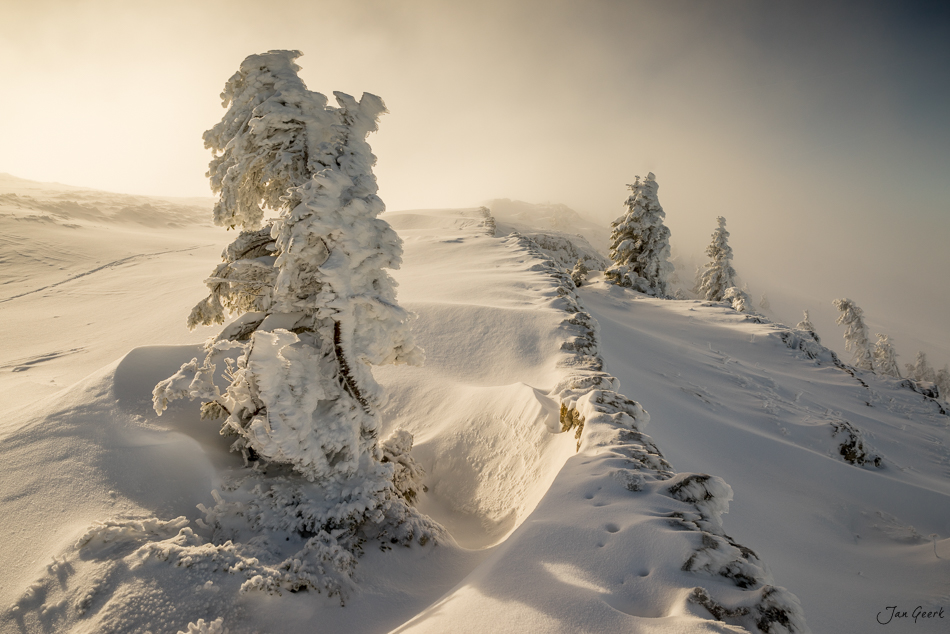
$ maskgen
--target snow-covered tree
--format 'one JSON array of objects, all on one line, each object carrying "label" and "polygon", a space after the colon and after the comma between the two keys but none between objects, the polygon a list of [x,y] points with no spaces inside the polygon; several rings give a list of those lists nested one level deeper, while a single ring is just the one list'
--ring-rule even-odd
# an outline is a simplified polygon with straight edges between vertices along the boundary
[{"label": "snow-covered tree", "polygon": [[589,270],[582,258],[578,258],[576,263],[571,272],[571,276],[572,280],[577,287],[581,286],[586,282]]},{"label": "snow-covered tree", "polygon": [[897,356],[896,352],[888,336],[877,332],[878,339],[874,346],[873,355],[874,364],[877,372],[884,375],[899,378],[900,374],[899,367],[896,360]]},{"label": "snow-covered tree", "polygon": [[754,312],[751,299],[745,291],[735,286],[733,286],[726,289],[721,300],[731,303],[733,309],[739,312],[748,313]]},{"label": "snow-covered tree", "polygon": [[936,383],[936,373],[930,365],[924,352],[918,350],[914,364],[904,364],[909,377],[916,381],[931,382]]},{"label": "snow-covered tree", "polygon": [[[248,460],[287,466],[319,486],[332,507],[305,529],[312,532],[381,518],[382,509],[402,493],[393,485],[394,464],[387,464],[378,439],[378,409],[384,397],[369,368],[381,364],[420,364],[424,356],[409,334],[410,314],[396,303],[395,283],[386,270],[400,267],[402,250],[400,237],[378,215],[384,210],[372,169],[376,159],[365,139],[386,109],[380,98],[365,92],[360,100],[336,91],[337,106],[328,106],[326,96],[308,90],[297,74],[297,51],[273,51],[248,57],[221,93],[228,113],[205,136],[206,145],[215,152],[208,174],[219,197],[213,216],[216,225],[244,229],[224,253],[224,261],[207,281],[212,293],[193,310],[188,326],[221,323],[227,313],[244,313],[208,345],[205,359],[184,364],[178,373],[154,387],[154,407],[160,414],[171,400],[184,397],[202,398],[201,418],[225,418],[221,433],[236,436],[233,446]],[[221,365],[228,385],[222,390],[213,380]],[[267,209],[276,211],[278,217],[264,225]],[[401,438],[398,447],[411,446],[411,438]]]},{"label": "snow-covered tree", "polygon": [[833,304],[841,313],[835,323],[847,326],[844,336],[847,351],[853,351],[853,364],[860,369],[874,371],[871,346],[868,336],[868,329],[863,320],[863,312],[851,299],[843,298],[834,300]]},{"label": "snow-covered tree", "polygon": [[937,371],[935,376],[935,380],[940,396],[945,400],[950,401],[950,367],[946,363],[944,367]]},{"label": "snow-covered tree", "polygon": [[664,223],[665,214],[657,198],[657,184],[651,171],[643,181],[637,176],[634,184],[630,185],[631,194],[626,202],[627,212],[612,223],[609,254],[613,264],[605,272],[605,277],[617,284],[652,295],[669,296],[668,279],[673,270],[670,260],[669,230]]},{"label": "snow-covered tree", "polygon": [[816,343],[820,343],[820,339],[814,326],[810,320],[808,310],[804,310],[803,319],[796,326],[797,329],[805,331],[811,334]]},{"label": "snow-covered tree", "polygon": [[737,286],[736,273],[731,264],[733,255],[732,249],[728,243],[729,233],[726,229],[726,221],[723,216],[717,217],[718,226],[712,235],[712,241],[705,251],[711,260],[702,270],[697,289],[699,295],[709,301],[723,301],[727,289]]}]

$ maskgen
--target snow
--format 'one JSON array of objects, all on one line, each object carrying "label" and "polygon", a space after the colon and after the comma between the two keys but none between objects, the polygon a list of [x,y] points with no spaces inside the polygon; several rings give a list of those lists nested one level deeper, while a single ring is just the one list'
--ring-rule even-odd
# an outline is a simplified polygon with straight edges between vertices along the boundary
[{"label": "snow", "polygon": [[[367,549],[355,567],[355,587],[344,589],[346,605],[323,592],[240,592],[255,564],[237,550],[209,549],[204,512],[244,465],[214,421],[200,421],[192,403],[173,401],[160,419],[151,408],[151,388],[196,356],[208,330],[188,333],[184,322],[227,238],[203,224],[150,227],[108,213],[124,204],[111,194],[3,179],[3,191],[58,203],[79,202],[106,211],[94,220],[58,210],[49,222],[24,219],[49,212],[2,202],[0,226],[19,240],[0,245],[4,268],[0,389],[7,414],[0,430],[1,534],[0,631],[232,632],[309,631],[317,621],[325,631],[378,632],[723,632],[755,627],[751,617],[776,602],[795,612],[796,596],[813,631],[868,632],[886,607],[950,609],[950,421],[938,403],[898,380],[848,368],[808,335],[716,303],[655,299],[607,283],[595,272],[580,290],[523,235],[493,235],[481,209],[390,212],[382,215],[404,241],[404,266],[394,273],[400,305],[417,314],[412,333],[426,353],[425,365],[376,367],[372,372],[387,394],[381,438],[403,429],[416,439],[410,455],[426,471],[418,508],[443,525],[450,537],[438,545]],[[839,447],[856,441],[883,466],[850,464]],[[940,621],[891,622],[889,631],[939,631]],[[739,615],[716,622],[706,605]]]},{"label": "snow", "polygon": [[[809,359],[784,345],[774,324],[758,324],[719,304],[635,299],[610,286],[592,284],[579,290],[582,299],[612,345],[603,349],[608,366],[649,411],[654,422],[651,431],[672,464],[721,476],[737,492],[725,522],[731,534],[763,555],[780,581],[801,598],[811,627],[824,631],[863,632],[878,626],[873,619],[886,605],[947,605],[950,601],[950,566],[947,561],[950,531],[950,418],[939,413],[939,405],[900,385],[899,381],[859,371],[855,378],[826,361]],[[884,469],[851,466],[842,460],[828,426],[832,420],[850,420],[884,458]],[[936,533],[938,560],[929,535]]]},{"label": "snow", "polygon": [[0,359],[4,387],[2,401],[6,409],[15,409],[70,386],[142,343],[197,343],[208,337],[207,333],[188,333],[181,318],[205,293],[191,281],[203,279],[214,267],[227,238],[207,220],[213,200],[145,198],[23,180],[0,174],[0,319],[4,336]]}]

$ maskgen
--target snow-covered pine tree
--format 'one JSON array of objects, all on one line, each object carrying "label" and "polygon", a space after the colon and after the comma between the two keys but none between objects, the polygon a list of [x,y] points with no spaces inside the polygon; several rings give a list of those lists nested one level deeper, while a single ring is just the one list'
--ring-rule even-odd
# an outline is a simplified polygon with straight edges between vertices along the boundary
[{"label": "snow-covered pine tree", "polygon": [[946,363],[944,367],[936,371],[935,380],[940,396],[946,401],[950,401],[950,367]]},{"label": "snow-covered pine tree", "polygon": [[909,377],[919,382],[936,382],[936,374],[930,365],[924,352],[918,350],[914,364],[904,364]]},{"label": "snow-covered pine tree", "polygon": [[[237,436],[232,448],[242,452],[246,460],[289,467],[315,485],[324,501],[307,500],[308,514],[302,520],[298,511],[285,511],[310,534],[348,529],[353,548],[359,548],[353,527],[407,513],[393,507],[404,493],[393,483],[394,466],[378,444],[378,411],[383,395],[370,370],[371,364],[421,364],[424,352],[415,345],[409,331],[410,314],[396,303],[395,283],[386,271],[401,265],[401,240],[387,223],[377,217],[384,209],[372,169],[376,159],[365,139],[386,109],[380,98],[365,92],[361,100],[336,92],[337,107],[328,106],[326,96],[308,90],[297,74],[297,51],[274,51],[246,58],[221,95],[228,110],[221,122],[205,134],[206,145],[215,152],[209,171],[213,188],[220,196],[213,215],[216,225],[243,229],[208,282],[212,294],[194,309],[188,326],[222,323],[226,312],[245,312],[208,345],[205,359],[184,364],[176,374],[154,387],[154,409],[160,414],[171,400],[186,397],[203,399],[202,418],[225,418],[221,433]],[[223,361],[228,386],[222,391],[212,379]],[[278,218],[262,227],[265,209],[277,210]],[[399,448],[411,447],[411,438],[400,437]]]},{"label": "snow-covered pine tree", "polygon": [[708,301],[723,301],[727,289],[737,286],[736,273],[731,264],[733,255],[733,251],[728,242],[729,233],[726,229],[726,221],[723,216],[717,217],[718,226],[712,235],[712,241],[705,251],[712,260],[703,268],[700,278],[697,293]]},{"label": "snow-covered pine tree", "polygon": [[649,294],[664,297],[670,295],[668,279],[674,268],[670,262],[669,230],[664,223],[665,214],[657,198],[658,185],[652,172],[642,182],[638,175],[634,184],[628,185],[632,193],[626,202],[627,212],[612,223],[609,255],[614,264],[605,271],[605,277],[617,284]]},{"label": "snow-covered pine tree", "polygon": [[841,313],[835,323],[847,326],[844,336],[846,344],[845,349],[853,352],[853,364],[860,369],[874,371],[873,360],[870,342],[868,336],[868,329],[863,320],[863,312],[851,299],[844,298],[834,300],[833,304]]},{"label": "snow-covered pine tree", "polygon": [[816,343],[820,343],[820,339],[814,326],[810,320],[808,310],[804,310],[803,319],[795,326],[799,330],[807,331],[814,339]]},{"label": "snow-covered pine tree", "polygon": [[582,258],[578,258],[577,261],[570,274],[573,282],[575,286],[580,287],[586,282],[589,270]]},{"label": "snow-covered pine tree", "polygon": [[893,377],[900,378],[900,373],[898,364],[896,360],[897,356],[896,352],[888,336],[877,332],[878,339],[874,346],[873,355],[874,364],[877,372],[884,375]]}]

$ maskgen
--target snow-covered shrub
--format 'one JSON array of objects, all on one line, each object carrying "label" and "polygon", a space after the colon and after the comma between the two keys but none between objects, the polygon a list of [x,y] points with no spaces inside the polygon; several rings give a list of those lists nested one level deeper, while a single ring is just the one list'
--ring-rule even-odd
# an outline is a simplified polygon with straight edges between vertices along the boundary
[{"label": "snow-covered shrub", "polygon": [[896,360],[897,354],[888,336],[877,332],[878,339],[873,350],[873,359],[876,370],[881,374],[897,378],[900,378],[900,374],[899,367]]},{"label": "snow-covered shrub", "polygon": [[924,352],[918,351],[913,364],[904,364],[909,377],[918,382],[923,382],[936,383],[936,374],[930,365]]},{"label": "snow-covered shrub", "polygon": [[663,222],[665,214],[657,198],[658,185],[652,172],[642,182],[638,175],[634,184],[628,185],[632,193],[626,202],[627,210],[625,214],[613,222],[610,240],[610,257],[613,263],[605,272],[606,278],[621,286],[630,287],[647,294],[665,297],[670,295],[668,280],[674,268],[670,262],[670,232]]},{"label": "snow-covered shrub", "polygon": [[804,310],[803,320],[796,325],[796,329],[806,331],[812,336],[816,343],[820,343],[820,338],[814,326],[810,320],[808,310]]},{"label": "snow-covered shrub", "polygon": [[487,231],[490,236],[494,237],[497,229],[495,219],[492,215],[490,209],[483,206],[478,209],[480,210],[484,216],[483,226],[485,227]]},{"label": "snow-covered shrub", "polygon": [[549,231],[517,231],[520,235],[533,241],[542,253],[570,272],[579,259],[589,270],[602,270],[608,267],[609,261],[597,252],[586,240],[583,236]]},{"label": "snow-covered shrub", "polygon": [[945,400],[950,401],[950,368],[946,363],[944,367],[937,371],[935,377],[935,383],[938,389],[940,396]]},{"label": "snow-covered shrub", "polygon": [[861,432],[850,423],[842,420],[830,421],[832,430],[831,434],[833,438],[837,438],[840,433],[842,437],[838,447],[839,453],[846,462],[858,466],[872,465],[879,468],[883,467],[883,459],[880,455],[874,454],[864,441]]},{"label": "snow-covered shrub", "polygon": [[719,477],[702,474],[680,473],[668,481],[668,489],[671,496],[682,501],[692,503],[705,515],[714,519],[718,522],[723,514],[728,512],[729,504],[733,498],[733,491],[729,485]]},{"label": "snow-covered shrub", "polygon": [[732,249],[728,243],[729,233],[726,229],[726,221],[723,216],[717,217],[718,226],[712,235],[712,240],[705,253],[712,259],[702,270],[696,292],[702,297],[709,301],[724,301],[726,290],[737,286],[736,273],[731,264],[733,255]]},{"label": "snow-covered shrub", "polygon": [[575,285],[575,286],[580,287],[586,282],[589,270],[582,259],[579,258],[571,271],[571,278]]},{"label": "snow-covered shrub", "polygon": [[744,630],[769,634],[792,634],[810,631],[805,621],[801,605],[797,598],[784,588],[767,585],[758,590],[756,602],[750,605],[743,605],[730,609],[712,599],[707,590],[701,587],[696,587],[689,596],[688,601],[705,607],[716,620],[741,626]]},{"label": "snow-covered shrub", "polygon": [[778,332],[778,335],[788,348],[802,353],[806,359],[819,360],[824,356],[829,356],[833,353],[822,346],[815,340],[810,332],[800,329],[794,331],[790,330]]},{"label": "snow-covered shrub", "polygon": [[216,620],[206,622],[204,619],[199,619],[195,622],[189,623],[186,630],[179,631],[178,634],[228,634],[228,629],[224,627],[223,617],[218,617]]},{"label": "snow-covered shrub", "polygon": [[847,326],[844,336],[847,351],[853,351],[853,365],[862,370],[874,371],[871,346],[868,336],[868,329],[863,320],[863,312],[851,299],[843,298],[834,300],[834,305],[841,313],[836,321],[837,324]]},{"label": "snow-covered shrub", "polygon": [[[370,372],[372,364],[421,364],[424,355],[409,333],[410,314],[396,303],[395,283],[386,270],[401,266],[402,241],[379,215],[384,210],[372,169],[376,159],[365,139],[386,109],[380,97],[365,93],[360,100],[335,92],[337,107],[329,106],[325,95],[309,91],[297,75],[297,51],[275,51],[248,57],[224,88],[223,99],[228,111],[220,123],[205,134],[205,144],[215,152],[209,171],[213,188],[220,196],[214,211],[215,224],[243,229],[208,282],[212,294],[192,311],[188,326],[222,323],[226,313],[245,313],[208,345],[202,363],[194,359],[153,389],[154,409],[160,414],[171,400],[186,397],[202,399],[201,418],[225,418],[221,432],[236,437],[232,447],[242,452],[247,462],[287,466],[316,486],[305,489],[306,496],[289,496],[290,504],[329,508],[300,525],[309,534],[333,533],[336,544],[341,532],[401,516],[379,510],[404,504],[408,492],[420,489],[421,468],[404,472],[415,463],[394,449],[388,464],[378,441],[378,408],[385,397]],[[265,209],[277,211],[277,217],[262,227]],[[227,386],[222,390],[214,379],[220,367]],[[400,450],[412,444],[411,436],[395,443]],[[274,487],[262,484],[256,494],[267,495]],[[393,477],[413,485],[400,489]]]},{"label": "snow-covered shrub", "polygon": [[414,461],[410,453],[413,443],[413,436],[406,430],[396,430],[392,435],[381,443],[383,454],[382,462],[393,464],[395,470],[393,480],[396,490],[408,503],[413,504],[420,491],[427,491],[427,487],[422,483],[426,471]]},{"label": "snow-covered shrub", "polygon": [[739,312],[748,313],[753,312],[752,301],[748,294],[743,290],[735,286],[725,289],[722,300],[731,303],[733,309]]}]

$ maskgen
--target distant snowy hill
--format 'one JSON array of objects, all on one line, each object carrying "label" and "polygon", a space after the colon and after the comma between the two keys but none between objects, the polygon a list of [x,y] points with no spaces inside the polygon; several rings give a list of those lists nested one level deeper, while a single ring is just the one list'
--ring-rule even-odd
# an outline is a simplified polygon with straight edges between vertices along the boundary
[{"label": "distant snowy hill", "polygon": [[14,219],[62,225],[74,225],[81,222],[121,222],[137,224],[155,228],[210,224],[208,211],[213,203],[212,199],[190,198],[164,198],[119,194],[53,183],[39,183],[0,173],[0,205],[4,219]]},{"label": "distant snowy hill", "polygon": [[[407,428],[417,439],[412,453],[428,472],[418,508],[445,526],[452,538],[440,544],[365,553],[345,605],[319,594],[239,592],[257,565],[234,551],[208,549],[200,510],[246,470],[212,422],[199,420],[192,404],[174,403],[161,419],[151,409],[151,387],[196,355],[206,332],[187,333],[183,323],[229,235],[197,221],[151,226],[118,215],[121,203],[109,193],[0,182],[15,203],[2,202],[0,224],[19,239],[0,245],[6,278],[0,296],[0,335],[12,345],[0,350],[0,389],[8,415],[0,427],[1,559],[8,569],[0,582],[0,632],[285,632],[310,631],[385,632],[669,632],[809,631],[859,634],[878,629],[889,607],[950,612],[950,423],[946,406],[914,390],[912,384],[853,370],[804,333],[712,303],[651,299],[594,278],[576,290],[559,267],[570,250],[594,249],[598,234],[557,207],[543,222],[529,209],[493,204],[494,223],[479,209],[384,213],[405,242],[405,265],[396,272],[400,303],[419,315],[413,330],[428,356],[424,367],[384,367],[374,372],[389,394],[384,431]],[[894,619],[888,632],[941,632],[947,620]],[[164,203],[142,199],[130,207],[147,216]],[[191,204],[171,202],[167,218],[186,218]],[[102,213],[93,219],[64,211],[73,203]]]},{"label": "distant snowy hill", "polygon": [[57,184],[39,183],[0,174],[0,321],[5,343],[0,349],[0,373],[4,386],[2,401],[6,409],[15,408],[69,386],[143,342],[160,340],[166,343],[197,342],[208,335],[187,332],[180,317],[204,294],[200,282],[216,264],[228,236],[210,224],[211,199],[165,199],[119,194]]}]

